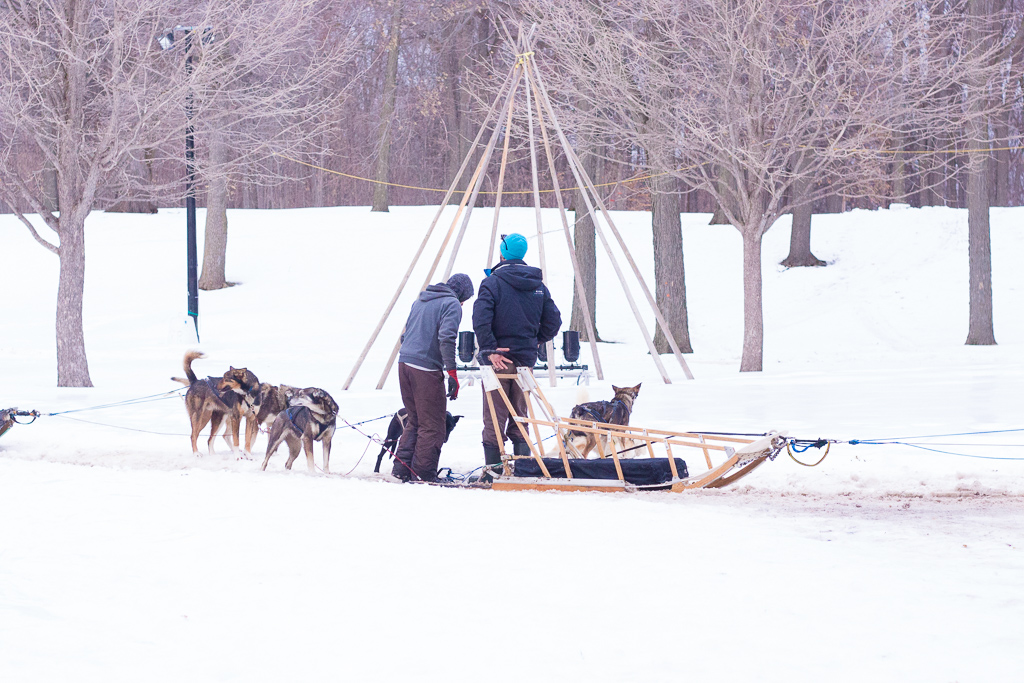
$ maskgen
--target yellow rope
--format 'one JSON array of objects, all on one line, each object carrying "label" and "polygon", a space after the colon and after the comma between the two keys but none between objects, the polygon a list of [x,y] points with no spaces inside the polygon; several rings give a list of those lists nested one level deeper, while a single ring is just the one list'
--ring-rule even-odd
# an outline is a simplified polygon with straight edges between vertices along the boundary
[{"label": "yellow rope", "polygon": [[[993,148],[968,148],[960,149],[956,148],[941,150],[906,150],[884,149],[869,149],[871,148],[843,150],[847,152],[888,154],[924,155],[933,154],[955,154],[980,153],[1002,151],[1014,151],[1024,149],[1024,146],[1018,145],[1016,146]],[[814,150],[814,147],[799,146],[802,148]]]},{"label": "yellow rope", "polygon": [[[447,188],[433,188],[408,185],[378,180],[359,176],[330,169],[303,161],[280,153],[274,153],[275,156],[318,170],[356,180],[400,188],[432,192],[447,192]],[[1023,150],[1024,146],[1018,145],[1009,147],[970,149],[935,150],[881,150],[863,149],[845,150],[850,152],[867,153],[916,155],[937,154],[960,154]],[[657,173],[649,173],[622,180],[596,184],[595,188],[631,183],[671,174],[671,170]],[[501,193],[507,195],[519,195],[532,194],[532,190],[507,191]],[[573,191],[581,189],[577,186],[562,188],[562,191]],[[480,194],[489,195],[496,195],[498,191],[481,191]],[[539,193],[554,193],[554,189],[540,189]],[[527,58],[534,53],[530,52],[519,57]],[[694,165],[680,170],[687,170],[698,167]]]},{"label": "yellow rope", "polygon": [[534,55],[534,51],[530,51],[517,55],[517,60],[516,64],[517,66],[525,64],[529,59],[530,57]]},{"label": "yellow rope", "polygon": [[[383,181],[354,175],[330,169],[296,159],[280,153],[274,153],[275,156],[321,171],[357,180],[394,187],[433,192],[447,192],[447,188],[433,188],[407,185]],[[656,173],[646,174],[622,180],[598,184],[593,187],[603,187],[615,185],[622,183],[629,183],[669,174],[669,171]],[[511,191],[505,190],[502,195],[519,194],[532,194],[532,190]],[[578,186],[562,188],[562,191],[570,191],[579,190]],[[480,194],[492,195],[498,193],[495,191],[481,191]],[[540,193],[552,193],[555,189],[540,189]]]}]

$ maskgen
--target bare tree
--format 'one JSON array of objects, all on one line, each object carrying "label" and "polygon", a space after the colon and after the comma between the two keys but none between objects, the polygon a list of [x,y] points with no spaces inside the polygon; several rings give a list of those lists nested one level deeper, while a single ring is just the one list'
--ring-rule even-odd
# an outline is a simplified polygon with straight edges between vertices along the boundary
[{"label": "bare tree", "polygon": [[[241,66],[252,70],[262,65],[291,63],[297,56],[275,31],[291,20],[300,28],[316,7],[305,0],[226,0],[200,5],[159,0],[56,0],[44,3],[0,2],[0,171],[5,179],[0,195],[44,248],[60,257],[56,321],[58,386],[91,386],[82,321],[85,262],[84,222],[103,195],[111,202],[129,195],[139,182],[130,171],[132,159],[144,158],[148,150],[157,150],[159,160],[180,159],[180,144],[186,124],[182,108],[187,93],[195,93],[197,134],[209,113],[226,100],[239,120],[247,115],[252,134],[280,111],[257,107],[280,101],[272,97],[246,99],[255,91],[237,77]],[[192,40],[194,67],[186,74],[182,49],[162,55],[154,37],[181,22],[197,27],[208,37],[205,27],[216,27],[216,40]],[[35,149],[56,171],[59,213],[50,210],[40,189],[31,182],[19,160],[23,149]],[[289,95],[290,84],[267,85]],[[36,226],[26,213],[38,213],[42,225]],[[203,96],[216,86],[219,98]],[[38,230],[44,227],[51,232],[44,237]]]},{"label": "bare tree", "polygon": [[385,77],[383,99],[380,111],[379,142],[375,177],[377,181],[373,193],[372,211],[388,212],[388,188],[390,159],[398,78],[398,65],[401,46],[401,27],[404,4],[403,0],[389,0],[390,10],[389,27],[386,40],[387,48],[387,63]]},{"label": "bare tree", "polygon": [[[225,272],[228,234],[227,208],[230,184],[245,173],[249,182],[275,186],[288,178],[281,172],[279,155],[300,156],[312,145],[316,145],[330,128],[330,114],[342,101],[353,79],[338,76],[357,48],[356,37],[341,17],[353,9],[352,3],[335,1],[320,7],[310,3],[298,5],[281,4],[259,16],[260,30],[274,37],[273,44],[263,47],[262,59],[252,62],[246,49],[233,48],[208,57],[218,60],[219,71],[232,81],[211,83],[206,89],[205,115],[198,123],[198,134],[209,154],[199,166],[200,175],[207,182],[205,231],[202,272],[198,282],[200,289],[213,290],[229,286]],[[294,172],[293,164],[284,173]]]},{"label": "bare tree", "polygon": [[[969,161],[967,188],[969,247],[969,329],[966,344],[971,345],[995,345],[991,280],[990,207],[993,197],[990,191],[990,176],[995,175],[998,188],[999,152],[990,152],[990,147],[1005,145],[1004,133],[998,124],[1009,112],[999,86],[1009,72],[1019,78],[1019,69],[1013,69],[1014,58],[1019,56],[1024,38],[1024,24],[1017,22],[1015,36],[999,41],[1005,20],[996,9],[999,0],[968,0],[965,13],[967,29],[966,48],[976,53],[988,56],[995,69],[976,70],[967,75],[964,84],[966,106],[971,114],[964,131]],[[998,123],[994,126],[995,140],[990,133],[990,119]],[[997,202],[1004,199],[997,190],[994,194]]]},{"label": "bare tree", "polygon": [[[790,247],[790,251],[787,257],[780,264],[787,267],[807,267],[824,266],[825,262],[815,257],[811,250],[811,226],[813,214],[813,205],[809,202],[793,199]],[[805,195],[810,192],[813,179],[797,172],[790,191],[797,195]]]},{"label": "bare tree", "polygon": [[[975,112],[966,112],[956,90],[967,74],[985,68],[985,56],[974,51],[950,51],[942,48],[962,42],[963,23],[947,2],[884,0],[845,3],[816,0],[631,0],[597,5],[585,0],[567,0],[556,5],[537,2],[532,10],[547,40],[551,79],[568,97],[588,97],[601,104],[601,124],[645,147],[682,159],[674,173],[688,185],[699,187],[713,197],[743,240],[744,337],[740,371],[760,371],[763,363],[762,237],[779,216],[828,195],[861,196],[886,180],[891,156],[880,151],[890,132],[899,128],[907,145],[960,129]],[[633,113],[654,103],[658,113],[640,127]],[[833,182],[796,192],[795,182],[826,177]],[[598,36],[587,53],[592,64],[586,69],[577,56],[591,34]]]}]

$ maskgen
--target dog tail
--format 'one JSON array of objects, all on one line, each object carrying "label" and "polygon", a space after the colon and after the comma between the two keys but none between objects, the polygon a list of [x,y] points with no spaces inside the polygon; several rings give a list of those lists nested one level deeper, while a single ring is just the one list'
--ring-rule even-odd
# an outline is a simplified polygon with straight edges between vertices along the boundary
[{"label": "dog tail", "polygon": [[589,392],[587,386],[579,386],[577,389],[577,397],[576,404],[578,405],[590,402],[589,401]]},{"label": "dog tail", "polygon": [[191,368],[192,362],[197,359],[205,358],[205,356],[202,352],[193,350],[194,351],[188,351],[185,355],[183,364],[184,370],[190,384],[198,381],[197,377]]},{"label": "dog tail", "polygon": [[170,379],[173,381],[180,383],[186,386],[189,386],[190,384],[189,380],[185,378],[177,377],[171,377]]}]

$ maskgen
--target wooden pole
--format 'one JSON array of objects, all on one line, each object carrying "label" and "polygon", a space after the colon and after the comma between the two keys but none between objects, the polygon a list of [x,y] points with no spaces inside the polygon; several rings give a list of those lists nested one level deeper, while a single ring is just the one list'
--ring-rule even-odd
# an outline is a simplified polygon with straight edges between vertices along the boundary
[{"label": "wooden pole", "polygon": [[345,382],[342,389],[347,391],[360,368],[402,293],[438,222],[443,212],[455,191],[462,176],[468,166],[470,160],[482,137],[487,124],[496,110],[500,95],[510,83],[515,71],[514,66],[510,71],[499,93],[492,104],[476,137],[471,145],[469,152],[460,167],[422,241],[386,310],[372,333]]},{"label": "wooden pole", "polygon": [[[586,187],[593,197],[632,269],[671,347],[676,358],[688,379],[693,379],[693,375],[688,367],[664,317],[621,236],[604,203],[575,153],[569,144],[558,122],[557,117],[544,89],[543,80],[534,62],[533,72],[536,76],[545,105],[552,119],[552,124],[565,150],[568,161],[578,185]],[[589,212],[594,213],[593,206],[587,201]],[[588,192],[580,192],[586,200]],[[599,226],[595,219],[595,227]],[[651,353],[657,355],[656,350]]]},{"label": "wooden pole", "polygon": [[487,257],[485,261],[485,268],[489,267],[495,262],[494,251],[497,235],[497,231],[499,219],[499,212],[501,207],[503,187],[510,141],[510,136],[513,108],[509,107],[505,129],[505,137],[499,174],[490,241]]},{"label": "wooden pole", "polygon": [[490,392],[484,389],[484,393],[487,401],[495,433],[498,438],[498,446],[500,455],[505,457],[504,444],[504,438],[498,422],[494,405],[493,399]]},{"label": "wooden pole", "polygon": [[613,461],[620,481],[624,481],[624,476],[622,471],[618,452],[615,446],[614,439],[610,430],[608,433],[608,439],[612,452]]},{"label": "wooden pole", "polygon": [[[656,366],[666,384],[670,384],[671,380],[666,371],[652,339],[629,289],[628,285],[601,227],[600,222],[594,219],[595,230],[607,254],[619,281],[639,327],[642,332]],[[569,164],[582,189],[583,183],[579,182],[580,176],[573,167],[571,152],[567,140],[561,138]],[[553,157],[547,137],[545,127],[541,118],[543,138],[554,178]],[[527,77],[529,85],[533,88],[539,103],[542,95],[528,72]],[[594,214],[593,206],[586,190],[580,191],[591,213]],[[567,218],[564,219],[566,232],[568,232]],[[560,193],[556,192],[559,197],[559,203],[561,207]],[[553,181],[557,189],[557,179]],[[585,313],[588,321],[590,313]],[[549,114],[553,111],[548,105]],[[586,297],[580,298],[582,304]],[[556,126],[556,130],[561,135],[560,131]],[[579,272],[576,277],[580,277]]]},{"label": "wooden pole", "polygon": [[[520,431],[545,477],[552,478],[544,462],[542,456],[532,443],[527,430],[520,421],[514,419],[518,416],[510,400],[499,383],[497,391],[504,402],[509,412],[510,417]],[[499,439],[503,438],[502,434],[496,430],[496,434]]]},{"label": "wooden pole", "polygon": [[[472,196],[469,203],[444,273],[443,279],[447,280],[450,276],[472,213],[476,203],[486,173],[481,173],[478,177],[474,186]],[[515,92],[518,86],[522,71],[518,62],[515,68],[517,72],[514,78],[513,85],[508,94],[502,112],[501,118],[505,118],[506,112],[510,115],[512,108]],[[489,161],[501,130],[501,125],[497,123],[485,150],[482,161],[484,170]]]},{"label": "wooden pole", "polygon": [[[528,415],[531,419],[535,419],[535,414],[533,406],[532,392],[526,393],[528,411]],[[539,449],[541,447],[542,439],[540,429],[540,425],[535,422],[533,425],[535,437]]]},{"label": "wooden pole", "polygon": [[[703,451],[706,461],[708,468],[711,469],[712,467],[712,463],[708,449],[704,447]],[[700,442],[703,444],[706,442],[703,435],[698,436]]]},{"label": "wooden pole", "polygon": [[678,470],[676,465],[674,461],[674,457],[672,452],[671,445],[668,441],[665,442],[667,454],[669,460],[670,466],[670,470],[674,479],[678,479]]},{"label": "wooden pole", "polygon": [[[495,144],[500,126],[496,127],[470,181],[471,195],[469,186],[464,193],[463,199],[448,231],[442,243],[420,290],[421,292],[429,285],[432,278],[464,209],[468,208],[460,229],[458,240],[460,241],[467,227],[469,218],[476,201],[490,156]],[[401,332],[394,346],[376,387],[378,390],[382,388],[398,355],[401,345]],[[457,242],[453,250],[444,279],[448,278],[459,248]],[[518,77],[522,74],[515,74],[514,83],[505,104],[506,109],[511,106],[513,93],[518,82]],[[502,109],[501,119],[505,114],[505,109]]]},{"label": "wooden pole", "polygon": [[[542,135],[548,155],[549,167],[557,201],[564,234],[575,276],[579,282],[583,282],[582,272],[568,224],[568,220],[561,197],[559,186],[547,140],[546,128],[544,124],[540,101],[538,99],[538,118]],[[580,297],[588,334],[588,340],[594,361],[597,378],[603,380],[604,376],[597,345],[597,338],[593,320],[590,312],[587,297]],[[528,88],[533,86],[529,71],[527,71]],[[553,357],[549,353],[549,359]]]},{"label": "wooden pole", "polygon": [[[537,158],[534,130],[531,95],[532,88],[526,87],[526,92],[528,131],[531,163],[532,186],[535,210],[535,217],[542,282],[546,285],[547,272],[543,236],[543,232]],[[549,341],[545,343],[548,366],[549,383],[552,388],[557,385],[555,366],[555,360],[553,343]],[[522,60],[529,61],[529,56],[523,56]]]}]

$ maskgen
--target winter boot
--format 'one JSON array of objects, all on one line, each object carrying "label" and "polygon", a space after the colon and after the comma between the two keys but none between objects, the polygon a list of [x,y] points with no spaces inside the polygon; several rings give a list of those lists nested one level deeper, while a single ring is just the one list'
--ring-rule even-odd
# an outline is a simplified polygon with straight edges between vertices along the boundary
[{"label": "winter boot", "polygon": [[528,443],[521,441],[513,441],[513,454],[519,456],[528,456],[533,454]]},{"label": "winter boot", "polygon": [[413,479],[413,473],[410,464],[395,456],[391,475],[403,482],[407,482]]},{"label": "winter boot", "polygon": [[492,481],[492,477],[491,472],[500,472],[501,464],[501,452],[498,446],[485,443],[483,444],[485,464],[487,468],[483,470],[481,474],[477,480],[484,483],[488,483]]}]

